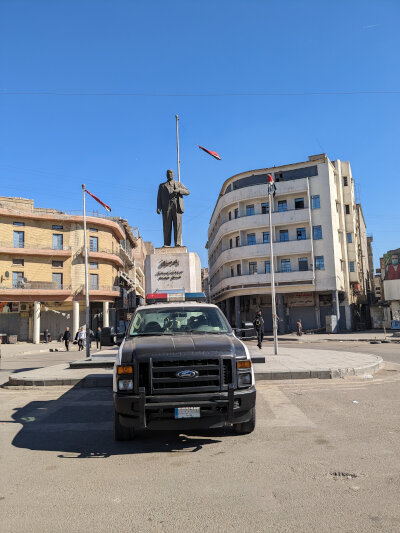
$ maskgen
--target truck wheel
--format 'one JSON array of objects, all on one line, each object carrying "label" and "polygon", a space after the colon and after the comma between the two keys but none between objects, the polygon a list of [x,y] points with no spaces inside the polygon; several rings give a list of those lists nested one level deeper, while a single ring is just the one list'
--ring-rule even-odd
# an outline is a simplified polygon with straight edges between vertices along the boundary
[{"label": "truck wheel", "polygon": [[255,407],[253,407],[250,412],[251,412],[251,418],[249,421],[236,424],[233,424],[233,430],[238,434],[248,434],[254,431],[256,422],[256,411]]},{"label": "truck wheel", "polygon": [[128,441],[133,439],[134,437],[134,429],[123,426],[120,422],[119,418],[119,414],[114,410],[114,439],[117,441]]}]

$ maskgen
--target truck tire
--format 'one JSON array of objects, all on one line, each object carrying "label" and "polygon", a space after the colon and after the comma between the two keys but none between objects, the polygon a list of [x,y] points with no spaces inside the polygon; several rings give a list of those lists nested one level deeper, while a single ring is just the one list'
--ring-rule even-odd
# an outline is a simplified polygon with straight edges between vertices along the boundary
[{"label": "truck tire", "polygon": [[129,428],[124,426],[120,423],[119,415],[114,409],[114,439],[117,441],[126,441],[133,440],[134,436],[134,430],[133,428]]},{"label": "truck tire", "polygon": [[254,431],[256,422],[256,411],[255,407],[253,407],[250,412],[251,412],[251,418],[249,421],[236,424],[233,424],[233,429],[235,433],[243,435],[244,434],[248,434]]}]

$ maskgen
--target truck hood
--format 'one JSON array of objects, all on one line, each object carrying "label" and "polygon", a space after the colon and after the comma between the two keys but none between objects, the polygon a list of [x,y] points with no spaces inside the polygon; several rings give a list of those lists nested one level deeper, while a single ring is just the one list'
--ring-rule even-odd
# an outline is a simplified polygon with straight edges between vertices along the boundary
[{"label": "truck hood", "polygon": [[139,361],[143,361],[147,360],[151,357],[164,358],[168,359],[171,355],[181,357],[206,356],[213,357],[221,355],[236,357],[246,357],[246,352],[242,343],[235,336],[225,334],[215,335],[199,334],[201,335],[151,336],[128,338],[124,342],[121,359],[121,363],[132,363],[134,360]]}]

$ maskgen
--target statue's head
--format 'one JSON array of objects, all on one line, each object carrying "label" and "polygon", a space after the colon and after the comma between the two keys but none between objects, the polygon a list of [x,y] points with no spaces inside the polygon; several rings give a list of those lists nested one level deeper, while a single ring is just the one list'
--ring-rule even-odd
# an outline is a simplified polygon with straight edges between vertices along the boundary
[{"label": "statue's head", "polygon": [[168,181],[172,181],[174,178],[174,171],[170,169],[168,170],[167,170],[166,174]]}]

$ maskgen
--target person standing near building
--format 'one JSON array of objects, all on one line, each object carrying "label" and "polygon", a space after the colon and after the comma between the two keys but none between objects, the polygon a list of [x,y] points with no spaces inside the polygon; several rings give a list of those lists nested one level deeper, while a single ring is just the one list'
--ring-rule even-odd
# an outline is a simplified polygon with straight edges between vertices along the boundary
[{"label": "person standing near building", "polygon": [[78,336],[78,347],[79,351],[82,351],[84,349],[86,336],[86,332],[84,327],[82,327],[79,329]]},{"label": "person standing near building", "polygon": [[302,335],[302,323],[300,318],[299,318],[296,325],[297,325],[297,335],[300,336]]},{"label": "person standing near building", "polygon": [[254,327],[256,331],[257,337],[257,345],[260,349],[262,348],[262,344],[264,333],[264,321],[262,315],[261,310],[257,311],[257,312],[253,322]]},{"label": "person standing near building", "polygon": [[101,328],[99,325],[96,332],[96,348],[99,349],[101,348]]},{"label": "person standing near building", "polygon": [[44,331],[44,343],[48,343],[49,334],[49,330],[46,328]]},{"label": "person standing near building", "polygon": [[70,327],[66,327],[66,329],[62,338],[62,339],[65,343],[66,352],[67,351],[69,351],[69,344],[71,337]]}]

